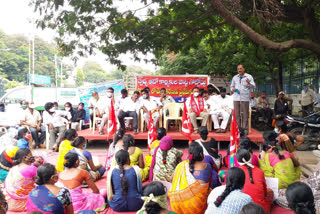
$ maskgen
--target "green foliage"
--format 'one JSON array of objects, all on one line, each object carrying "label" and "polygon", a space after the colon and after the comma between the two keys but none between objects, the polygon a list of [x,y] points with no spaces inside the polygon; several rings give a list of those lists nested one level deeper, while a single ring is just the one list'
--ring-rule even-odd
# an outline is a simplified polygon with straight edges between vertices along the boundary
[{"label": "green foliage", "polygon": [[96,62],[88,61],[84,64],[84,65],[82,69],[84,74],[84,80],[85,82],[94,83],[98,83],[105,82],[111,80],[111,78],[110,74],[106,73],[102,67],[98,64]]},{"label": "green foliage", "polygon": [[[22,82],[27,83],[27,78],[29,71],[29,40],[25,37],[21,35],[7,35],[0,30],[0,71],[8,80]],[[53,83],[55,83],[55,66],[54,59],[55,49],[54,45],[48,43],[37,37],[35,39],[35,74],[45,75],[50,76]],[[68,78],[68,76],[73,69],[73,66],[69,65],[64,65],[63,70],[63,74],[64,78]],[[58,62],[60,66],[60,61],[58,61]]]},{"label": "green foliage", "polygon": [[85,77],[81,69],[78,69],[77,72],[75,82],[76,80],[76,86],[78,87],[83,86],[85,78]]},{"label": "green foliage", "polygon": [[8,80],[6,84],[4,86],[4,90],[5,90],[21,86],[24,84],[22,83],[20,83],[16,81],[10,81]]}]

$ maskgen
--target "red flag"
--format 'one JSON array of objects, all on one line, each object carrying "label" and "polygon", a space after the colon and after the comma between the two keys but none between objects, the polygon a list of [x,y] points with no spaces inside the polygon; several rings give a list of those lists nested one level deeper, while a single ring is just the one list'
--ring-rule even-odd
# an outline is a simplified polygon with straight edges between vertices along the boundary
[{"label": "red flag", "polygon": [[231,121],[230,139],[230,157],[229,166],[230,168],[235,166],[235,160],[234,162],[235,154],[237,152],[237,148],[239,147],[240,134],[238,126],[235,115],[235,111],[233,111],[232,122]]},{"label": "red flag", "polygon": [[148,132],[148,148],[150,151],[150,146],[153,141],[156,140],[157,136],[157,132],[155,126],[154,127],[152,116],[151,111],[149,111],[149,117]]},{"label": "red flag", "polygon": [[183,115],[182,120],[182,134],[188,138],[190,142],[191,140],[192,142],[191,134],[193,129],[192,126],[190,118],[188,114],[187,108],[185,102],[184,103]]},{"label": "red flag", "polygon": [[108,131],[107,136],[107,140],[109,140],[109,138],[112,138],[114,133],[116,132],[117,128],[117,123],[115,114],[114,107],[112,100],[111,101],[111,106],[109,110],[108,122],[107,133]]}]

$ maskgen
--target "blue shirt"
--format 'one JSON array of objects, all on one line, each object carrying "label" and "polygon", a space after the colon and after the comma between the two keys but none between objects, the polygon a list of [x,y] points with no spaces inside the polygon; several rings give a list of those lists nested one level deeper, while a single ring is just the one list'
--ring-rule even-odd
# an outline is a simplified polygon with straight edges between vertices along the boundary
[{"label": "blue shirt", "polygon": [[20,138],[17,143],[17,146],[19,149],[24,148],[29,148],[29,142],[22,138]]},{"label": "blue shirt", "polygon": [[211,191],[207,201],[208,203],[208,207],[205,213],[206,214],[214,213],[215,214],[239,214],[243,206],[251,202],[253,202],[251,197],[240,190],[239,189],[235,190],[232,191],[223,201],[219,207],[216,207],[214,203],[216,201],[217,197],[219,197],[225,189],[226,185],[222,185],[224,186],[217,187]]}]

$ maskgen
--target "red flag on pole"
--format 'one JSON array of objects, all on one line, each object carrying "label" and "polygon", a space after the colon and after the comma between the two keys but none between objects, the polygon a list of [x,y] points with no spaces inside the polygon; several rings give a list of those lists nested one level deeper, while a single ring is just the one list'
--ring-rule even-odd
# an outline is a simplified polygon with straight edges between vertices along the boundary
[{"label": "red flag on pole", "polygon": [[114,106],[112,100],[111,101],[111,106],[109,112],[108,122],[107,133],[108,131],[107,136],[107,140],[109,140],[109,138],[112,138],[114,133],[116,132],[117,128],[117,123],[115,113]]},{"label": "red flag on pole", "polygon": [[238,126],[235,115],[235,111],[233,111],[232,122],[231,121],[230,139],[230,155],[229,166],[230,168],[235,166],[235,160],[234,160],[237,149],[239,146],[240,134]]},{"label": "red flag on pole", "polygon": [[150,151],[150,146],[153,141],[156,140],[157,136],[157,132],[155,126],[154,127],[152,116],[151,111],[149,111],[149,117],[148,132],[148,148]]},{"label": "red flag on pole", "polygon": [[184,103],[183,113],[182,122],[182,134],[188,138],[190,142],[191,140],[192,142],[191,134],[193,129],[192,126],[190,118],[188,114],[187,108],[185,102]]}]

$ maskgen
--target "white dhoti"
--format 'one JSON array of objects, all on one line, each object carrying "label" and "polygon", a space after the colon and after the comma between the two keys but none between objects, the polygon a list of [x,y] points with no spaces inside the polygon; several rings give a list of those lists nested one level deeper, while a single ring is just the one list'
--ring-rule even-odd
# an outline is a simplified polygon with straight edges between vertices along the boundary
[{"label": "white dhoti", "polygon": [[[231,114],[226,111],[222,109],[218,109],[211,112],[211,114],[212,120],[214,124],[214,129],[226,129],[226,127],[227,127],[230,115]],[[219,121],[219,117],[221,117],[223,118],[220,126]]]}]

